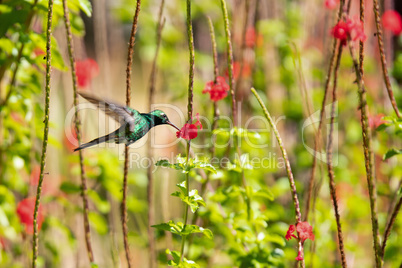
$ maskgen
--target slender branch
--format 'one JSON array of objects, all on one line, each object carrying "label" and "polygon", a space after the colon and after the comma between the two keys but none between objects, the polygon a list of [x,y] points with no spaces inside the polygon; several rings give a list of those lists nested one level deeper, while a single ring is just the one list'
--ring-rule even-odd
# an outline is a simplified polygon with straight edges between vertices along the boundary
[{"label": "slender branch", "polygon": [[51,45],[52,29],[53,7],[53,0],[49,0],[48,5],[47,25],[46,40],[46,76],[45,99],[45,106],[44,129],[44,133],[42,149],[40,169],[40,174],[37,189],[36,198],[33,217],[33,248],[32,267],[36,268],[37,263],[38,251],[38,244],[39,240],[38,233],[38,223],[37,219],[38,215],[38,211],[40,203],[44,173],[48,140],[49,124],[49,108],[50,104],[51,72]]},{"label": "slender branch", "polygon": [[[323,119],[325,114],[325,110],[328,92],[329,92],[329,88],[331,77],[335,62],[336,50],[336,46],[337,42],[334,38],[332,42],[331,56],[324,87],[324,96],[322,102],[319,121],[319,125],[317,131],[314,142],[314,154],[311,174],[308,186],[308,191],[305,206],[305,213],[304,220],[307,220],[309,215],[311,199],[315,178],[315,174],[317,162],[317,151],[320,147],[321,152],[321,140],[322,142],[321,136],[323,123]],[[344,4],[344,0],[342,0],[339,7],[337,21],[341,20],[343,6]]]},{"label": "slender branch", "polygon": [[[218,58],[216,41],[215,36],[214,27],[211,18],[207,16],[210,34],[211,42],[213,53],[214,75],[214,83],[218,82],[217,81],[218,73]],[[211,128],[211,132],[212,134],[217,127],[217,125],[220,114],[216,100],[212,103],[214,104],[213,111],[213,123]],[[209,182],[211,173],[208,173],[204,182],[202,183],[200,192],[200,196],[203,197],[207,186]],[[215,139],[213,135],[213,140],[211,148],[210,147],[211,158],[214,158],[215,154],[215,147],[214,145]],[[197,222],[199,215],[197,210],[194,215],[195,216],[192,218],[192,222],[193,226]]]},{"label": "slender branch", "polygon": [[[277,140],[285,162],[285,166],[290,185],[293,202],[295,207],[295,211],[296,223],[300,223],[302,218],[301,215],[300,208],[295,182],[286,150],[284,147],[283,142],[278,131],[274,122],[270,114],[264,104],[262,100],[254,88],[251,88],[252,93],[254,94],[264,112],[265,116],[268,120],[269,124],[273,131]],[[304,256],[302,243],[299,236],[298,240],[299,242],[299,249],[301,252],[302,256]],[[304,268],[304,259],[301,263]]]},{"label": "slender branch", "polygon": [[236,108],[236,104],[234,88],[235,80],[234,82],[233,67],[233,53],[231,39],[231,33],[229,27],[229,22],[227,9],[225,0],[221,0],[222,13],[223,13],[226,38],[227,46],[227,60],[228,66],[229,82],[230,92],[232,100],[231,104],[233,121],[234,127],[237,127],[238,123],[237,121]]},{"label": "slender branch", "polygon": [[235,92],[238,92],[239,89],[242,81],[242,75],[244,67],[244,54],[246,46],[246,35],[248,26],[249,16],[250,3],[248,2],[251,0],[245,0],[245,12],[244,24],[243,26],[241,38],[241,46],[239,52],[239,60],[238,58],[239,66],[239,75],[236,80],[235,83],[236,87],[235,88]]},{"label": "slender branch", "polygon": [[[73,88],[73,94],[75,110],[75,128],[77,139],[80,146],[81,142],[81,135],[80,126],[81,128],[80,118],[78,112],[78,105],[77,82],[76,71],[75,66],[74,49],[74,45],[72,39],[71,26],[69,18],[69,11],[67,5],[67,0],[63,0],[63,5],[65,26],[66,30],[68,50],[70,62],[72,78]],[[83,213],[84,223],[85,239],[88,256],[90,262],[93,263],[94,261],[94,257],[92,249],[90,227],[88,215],[89,213],[88,201],[87,192],[87,185],[84,166],[84,159],[82,150],[79,150],[80,177],[81,177],[82,192],[81,193],[83,201]]]},{"label": "slender branch", "polygon": [[[153,195],[153,184],[154,179],[152,170],[152,166],[150,165],[147,170],[148,181],[147,190],[148,214],[148,232],[149,254],[149,267],[151,268],[156,267],[156,255],[155,240],[154,231],[151,225],[153,225],[155,212],[154,208]],[[150,111],[154,102],[155,89],[155,85],[157,69],[157,62],[159,50],[161,44],[162,30],[165,22],[162,16],[163,14],[163,9],[165,0],[161,0],[158,18],[158,22],[156,31],[157,35],[156,42],[156,50],[152,64],[149,84],[149,93],[148,104]],[[147,143],[148,159],[153,159],[153,154],[152,141]]]},{"label": "slender branch", "polygon": [[384,83],[385,83],[389,98],[391,102],[393,108],[397,116],[400,118],[401,116],[399,111],[394,97],[390,80],[387,68],[387,64],[385,55],[385,51],[383,41],[383,35],[381,25],[381,21],[379,11],[379,5],[378,0],[373,0],[373,10],[374,12],[377,31],[377,35],[380,54],[381,58],[381,62],[383,75]]},{"label": "slender branch", "polygon": [[371,135],[370,130],[368,126],[368,109],[366,97],[366,91],[363,79],[361,75],[358,62],[354,54],[352,42],[348,40],[349,49],[353,62],[355,73],[356,73],[358,89],[359,101],[359,107],[361,110],[361,117],[360,119],[362,127],[363,145],[368,186],[370,202],[373,240],[375,255],[376,267],[379,268],[383,265],[381,258],[381,248],[380,244],[379,231],[377,211],[377,203],[376,205],[377,194],[375,177],[374,168],[374,158],[372,148],[371,139]]},{"label": "slender branch", "polygon": [[334,209],[335,216],[337,227],[338,242],[339,250],[341,255],[342,267],[346,268],[347,266],[346,258],[345,254],[341,224],[340,220],[339,207],[337,199],[336,191],[335,176],[334,174],[332,157],[333,155],[332,151],[333,137],[334,126],[335,114],[335,108],[337,100],[337,81],[340,64],[342,54],[342,50],[343,45],[338,41],[338,53],[337,57],[334,71],[333,90],[332,95],[331,114],[331,118],[330,129],[328,137],[327,154],[327,162],[329,181],[330,192]]},{"label": "slender branch", "polygon": [[189,50],[189,75],[188,96],[188,120],[192,120],[193,108],[193,88],[194,76],[195,62],[194,43],[191,12],[191,0],[187,0],[187,30]]},{"label": "slender branch", "polygon": [[[124,244],[127,262],[129,268],[133,267],[128,240],[128,231],[127,222],[128,218],[127,211],[127,200],[128,184],[127,180],[128,172],[128,155],[129,149],[128,145],[125,145],[125,151],[124,153],[125,157],[124,166],[123,189],[123,196],[121,209],[122,227]],[[126,73],[126,105],[130,107],[131,95],[131,78],[132,68],[134,49],[135,39],[135,35],[137,30],[138,18],[140,10],[141,0],[137,0],[135,14],[134,13],[133,21],[128,50],[127,64]]]},{"label": "slender branch", "polygon": [[[211,40],[212,49],[213,55],[214,75],[214,83],[216,83],[219,72],[218,67],[218,57],[217,46],[216,41],[214,27],[211,19],[208,15],[207,17],[208,23],[210,36]],[[214,103],[216,103],[215,101]]]},{"label": "slender branch", "polygon": [[386,243],[391,232],[392,228],[392,227],[394,224],[400,209],[401,209],[402,203],[402,197],[400,197],[398,202],[395,206],[393,210],[392,215],[388,223],[387,224],[386,229],[384,233],[383,241],[381,249],[381,258],[383,262],[385,251]]},{"label": "slender branch", "polygon": [[[188,121],[192,120],[193,104],[193,88],[194,78],[195,58],[194,43],[192,23],[191,8],[191,0],[187,0],[187,28],[189,51],[189,73],[188,96]],[[184,252],[185,244],[187,236],[183,236],[182,238],[180,251],[181,261],[182,262],[184,258]],[[184,220],[183,231],[186,227],[188,218],[188,213],[189,205],[185,202],[184,216]],[[190,154],[191,140],[189,140],[187,144],[187,153],[186,164],[188,164]],[[189,196],[189,175],[190,174],[186,173],[186,182],[187,196]]]}]

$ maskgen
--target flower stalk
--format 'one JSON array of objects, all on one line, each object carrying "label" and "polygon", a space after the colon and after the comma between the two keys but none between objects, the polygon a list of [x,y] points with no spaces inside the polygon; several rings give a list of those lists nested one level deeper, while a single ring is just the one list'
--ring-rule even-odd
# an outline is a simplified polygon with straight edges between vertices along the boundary
[{"label": "flower stalk", "polygon": [[[187,32],[189,51],[189,73],[188,96],[188,122],[192,121],[193,107],[193,86],[194,80],[195,58],[194,43],[192,23],[191,8],[191,0],[187,0],[186,4],[187,16],[186,25],[187,23]],[[187,236],[182,236],[180,252],[181,263],[184,258],[184,252]],[[188,216],[189,204],[185,203],[183,224],[183,230],[185,229],[187,224]],[[187,143],[187,150],[186,163],[188,166],[190,153],[191,143],[191,139],[189,139]],[[186,182],[187,196],[189,196],[189,174],[187,171],[186,176]]]},{"label": "flower stalk", "polygon": [[[127,208],[128,176],[128,161],[129,163],[128,154],[129,149],[128,145],[125,145],[125,151],[124,155],[125,157],[124,166],[123,189],[123,196],[121,210],[122,226],[124,246],[128,265],[129,268],[133,267],[132,260],[129,247],[128,238],[128,233],[127,220],[128,222]],[[126,105],[130,107],[131,97],[131,78],[132,68],[134,49],[135,39],[135,35],[137,30],[139,11],[140,13],[141,0],[137,0],[136,4],[136,8],[133,20],[129,43],[127,60],[126,77]]]},{"label": "flower stalk", "polygon": [[[150,165],[147,170],[148,182],[147,189],[148,215],[148,229],[149,257],[149,268],[156,267],[156,253],[154,232],[152,227],[150,226],[154,224],[155,210],[154,211],[153,191],[153,185],[154,179],[152,170],[152,166]],[[157,27],[156,31],[157,35],[156,40],[156,49],[154,57],[152,64],[150,78],[148,105],[151,111],[151,107],[155,100],[155,86],[157,70],[157,61],[162,38],[162,30],[165,22],[162,16],[163,12],[164,4],[165,0],[161,0],[161,2],[159,10]],[[147,149],[148,159],[153,159],[153,153],[152,142],[147,142]]]},{"label": "flower stalk", "polygon": [[[79,145],[81,145],[81,127],[80,118],[78,112],[78,103],[77,84],[77,80],[75,64],[74,51],[74,45],[72,39],[71,26],[69,18],[69,11],[67,5],[67,1],[63,0],[64,19],[66,31],[68,51],[71,69],[73,89],[73,95],[75,110],[75,128],[77,140]],[[79,163],[80,167],[81,187],[82,185],[81,193],[83,201],[83,211],[85,239],[88,256],[90,262],[93,263],[94,261],[94,257],[92,249],[90,227],[88,214],[89,214],[88,200],[87,193],[87,185],[84,166],[84,161],[83,154],[82,150],[79,150]]]},{"label": "flower stalk", "polygon": [[[283,156],[285,162],[285,166],[290,186],[291,190],[292,197],[295,209],[296,225],[301,222],[302,219],[300,210],[300,206],[298,198],[297,193],[295,182],[286,150],[284,147],[283,142],[272,118],[259,95],[254,88],[250,88],[252,92],[258,101],[271,128],[276,138]],[[299,235],[298,239],[298,243],[299,253],[302,257],[304,256],[303,249],[303,244]],[[304,258],[301,261],[301,266],[304,267]]]},{"label": "flower stalk", "polygon": [[51,81],[51,46],[52,28],[53,8],[54,0],[49,0],[48,5],[47,23],[46,38],[46,75],[45,98],[45,106],[44,129],[44,133],[42,149],[40,168],[40,174],[37,189],[36,198],[33,217],[33,246],[32,267],[37,268],[38,248],[38,244],[39,240],[38,233],[38,213],[41,197],[42,188],[44,177],[44,171],[46,159],[48,139],[49,125],[49,114]]}]

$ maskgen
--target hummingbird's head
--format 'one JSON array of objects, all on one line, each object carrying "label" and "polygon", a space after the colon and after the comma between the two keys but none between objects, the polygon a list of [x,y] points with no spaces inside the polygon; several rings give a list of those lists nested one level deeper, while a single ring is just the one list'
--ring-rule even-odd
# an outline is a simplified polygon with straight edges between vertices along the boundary
[{"label": "hummingbird's head", "polygon": [[179,128],[169,121],[169,120],[167,116],[163,111],[159,110],[154,110],[149,113],[153,119],[154,123],[155,126],[164,124],[168,124],[177,129],[177,130],[181,130]]}]

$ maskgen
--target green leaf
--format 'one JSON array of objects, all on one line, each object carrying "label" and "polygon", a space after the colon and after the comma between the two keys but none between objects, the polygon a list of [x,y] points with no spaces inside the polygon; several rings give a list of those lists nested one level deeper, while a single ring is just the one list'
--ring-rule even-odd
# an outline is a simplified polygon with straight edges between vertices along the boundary
[{"label": "green leaf", "polygon": [[187,194],[186,182],[184,181],[176,186],[179,187],[180,191],[177,191],[171,194],[173,196],[179,197],[182,201],[190,206],[192,212],[194,213],[198,209],[200,205],[205,206],[205,203],[203,199],[199,194],[198,196],[198,190],[194,190],[196,189],[190,191],[188,197]]},{"label": "green leaf", "polygon": [[91,17],[92,12],[92,8],[91,4],[89,0],[78,0],[80,9],[89,17]]},{"label": "green leaf", "polygon": [[176,234],[182,236],[181,231],[183,228],[183,223],[179,222],[177,224],[172,221],[170,221],[166,223],[162,223],[157,225],[154,225],[150,226],[159,230],[168,231],[174,234]]},{"label": "green leaf", "polygon": [[201,233],[205,235],[207,237],[211,239],[213,238],[213,232],[208,229],[203,228],[196,225],[185,225],[181,222],[174,223],[173,221],[169,221],[169,222],[156,225],[154,225],[150,226],[159,230],[172,232],[170,233],[175,234],[176,234],[180,236],[188,236],[189,234],[196,233]]},{"label": "green leaf", "polygon": [[67,194],[73,194],[80,193],[81,191],[81,186],[75,184],[71,182],[66,181],[61,184],[60,189],[61,191]]},{"label": "green leaf", "polygon": [[91,263],[90,266],[91,264],[91,268],[98,268],[99,266],[95,263]]},{"label": "green leaf", "polygon": [[274,196],[272,192],[267,189],[261,189],[253,193],[253,197],[257,198],[261,198],[266,199],[270,201],[273,201],[274,200]]},{"label": "green leaf", "polygon": [[200,227],[196,225],[186,225],[182,231],[182,233],[181,231],[182,236],[186,236],[193,233],[200,233],[204,234],[207,238],[211,239],[213,238],[213,234],[211,230]]},{"label": "green leaf", "polygon": [[398,149],[391,148],[393,149],[388,150],[385,154],[384,153],[383,160],[386,160],[396,155],[402,154],[402,149],[398,150]]},{"label": "green leaf", "polygon": [[87,193],[88,197],[91,199],[95,206],[99,211],[103,213],[107,213],[109,212],[111,207],[108,201],[107,200],[103,200],[96,191],[90,190],[88,190]]},{"label": "green leaf", "polygon": [[103,216],[100,215],[94,212],[90,212],[88,216],[89,220],[89,221],[92,226],[99,234],[103,235],[107,234],[108,230],[108,226],[106,221]]},{"label": "green leaf", "polygon": [[200,266],[193,261],[189,260],[188,260],[185,258],[184,257],[182,262],[180,261],[181,257],[180,253],[177,251],[170,251],[168,248],[166,251],[166,254],[171,255],[173,258],[173,260],[169,260],[168,263],[169,266],[171,266],[183,268],[200,268]]},{"label": "green leaf", "polygon": [[216,169],[208,162],[208,159],[196,159],[190,158],[187,164],[187,160],[179,155],[177,158],[177,163],[172,164],[167,160],[162,160],[158,161],[155,165],[174,169],[179,170],[181,170],[184,174],[190,172],[193,168],[202,169],[215,173],[216,173]]}]

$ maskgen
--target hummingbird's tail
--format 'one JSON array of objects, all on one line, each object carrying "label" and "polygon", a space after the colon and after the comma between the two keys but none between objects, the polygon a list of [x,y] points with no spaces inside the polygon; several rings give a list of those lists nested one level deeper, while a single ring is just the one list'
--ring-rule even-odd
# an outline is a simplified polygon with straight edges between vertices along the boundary
[{"label": "hummingbird's tail", "polygon": [[115,132],[113,132],[109,134],[95,139],[87,143],[83,144],[82,144],[78,147],[74,149],[74,152],[82,149],[87,148],[92,146],[97,145],[101,143],[106,142],[110,140],[114,140],[116,136]]}]

